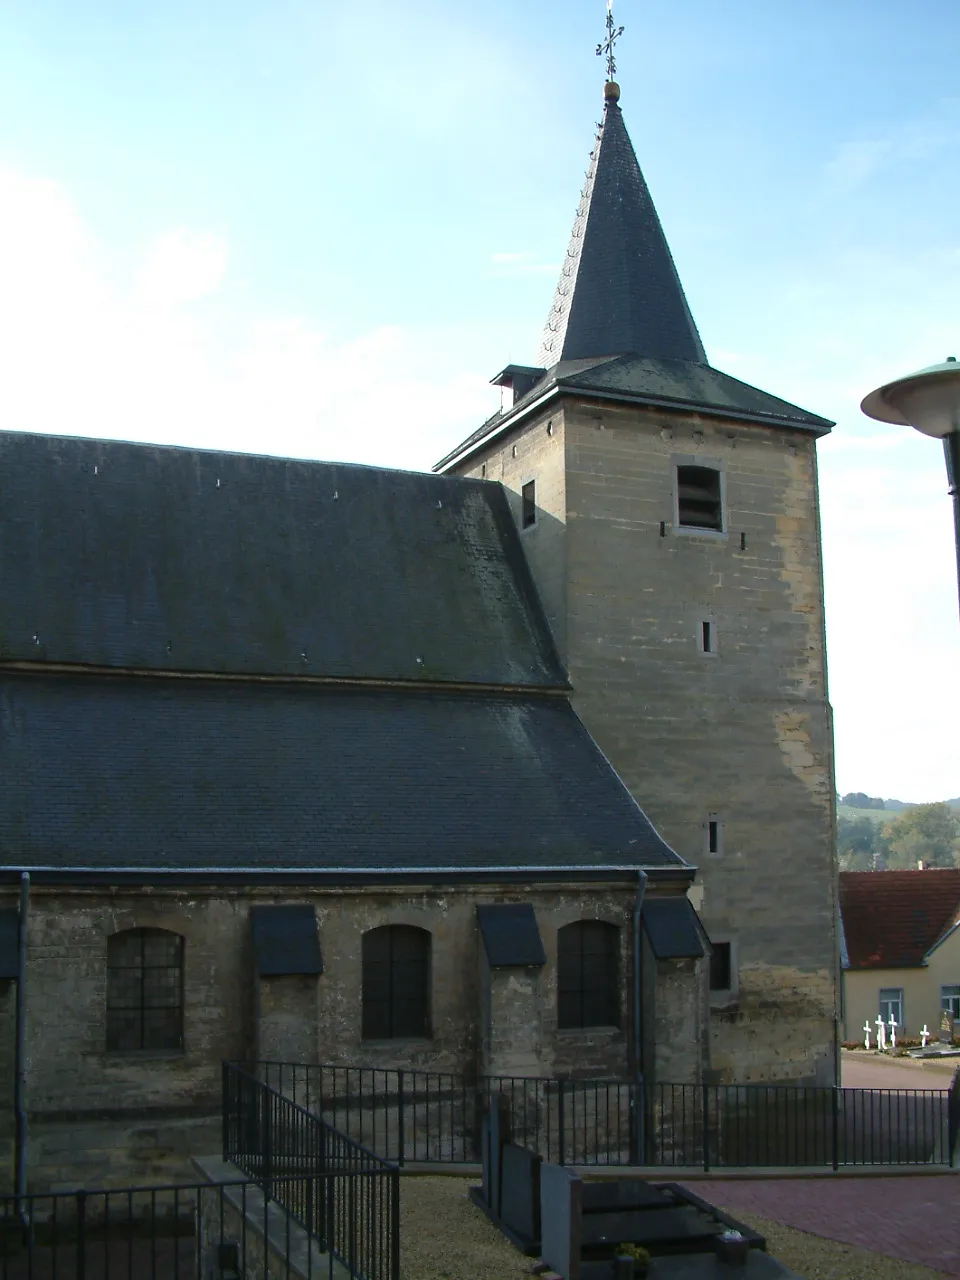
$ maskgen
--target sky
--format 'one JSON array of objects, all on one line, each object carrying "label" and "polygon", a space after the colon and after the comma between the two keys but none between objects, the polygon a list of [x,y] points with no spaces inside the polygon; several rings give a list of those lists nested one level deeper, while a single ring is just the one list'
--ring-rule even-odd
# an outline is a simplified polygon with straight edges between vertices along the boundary
[{"label": "sky", "polygon": [[[0,426],[427,469],[499,405],[489,379],[508,362],[533,363],[601,112],[604,0],[488,0],[483,4],[228,0],[0,0]],[[863,418],[858,402],[878,384],[960,353],[960,103],[950,31],[956,9],[944,0],[809,0],[803,7],[746,0],[615,0],[621,105],[712,365],[838,422],[819,447],[830,693],[835,713],[837,788],[922,802],[960,796],[960,629],[951,509],[939,442]]]}]

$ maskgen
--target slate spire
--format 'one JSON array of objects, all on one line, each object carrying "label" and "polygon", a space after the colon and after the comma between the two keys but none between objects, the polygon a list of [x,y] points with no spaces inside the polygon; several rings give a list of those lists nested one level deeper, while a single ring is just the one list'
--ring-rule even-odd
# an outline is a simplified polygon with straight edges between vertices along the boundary
[{"label": "slate spire", "polygon": [[621,90],[612,79],[604,85],[604,113],[555,296],[543,334],[537,364],[547,369],[561,361],[629,353],[645,356],[707,364],[706,356],[647,186],[628,135],[618,103]]}]

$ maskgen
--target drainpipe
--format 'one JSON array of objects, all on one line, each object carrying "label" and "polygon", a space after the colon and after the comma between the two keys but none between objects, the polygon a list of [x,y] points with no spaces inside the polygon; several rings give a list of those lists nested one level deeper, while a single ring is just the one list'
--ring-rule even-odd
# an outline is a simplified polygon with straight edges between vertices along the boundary
[{"label": "drainpipe", "polygon": [[644,1129],[645,1103],[642,1061],[643,1044],[642,1023],[641,964],[642,935],[641,930],[641,915],[647,879],[647,875],[642,869],[638,869],[636,894],[633,911],[633,1015],[634,1067],[636,1091],[635,1113],[637,1158],[642,1163],[644,1156]]},{"label": "drainpipe", "polygon": [[[22,871],[20,882],[19,920],[18,939],[19,947],[16,1004],[15,1081],[14,1103],[15,1113],[15,1194],[22,1199],[26,1194],[27,1142],[27,1119],[25,1101],[26,1069],[25,1050],[26,1026],[26,970],[27,926],[30,886],[30,874]],[[24,1212],[25,1207],[21,1202],[19,1211]]]}]

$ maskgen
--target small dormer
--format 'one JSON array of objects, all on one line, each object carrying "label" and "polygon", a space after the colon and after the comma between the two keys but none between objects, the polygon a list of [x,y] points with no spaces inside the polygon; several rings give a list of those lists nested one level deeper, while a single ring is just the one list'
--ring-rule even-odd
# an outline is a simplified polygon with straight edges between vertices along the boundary
[{"label": "small dormer", "polygon": [[501,388],[501,413],[507,414],[513,407],[547,372],[544,368],[514,365],[507,366],[491,380],[491,384]]}]

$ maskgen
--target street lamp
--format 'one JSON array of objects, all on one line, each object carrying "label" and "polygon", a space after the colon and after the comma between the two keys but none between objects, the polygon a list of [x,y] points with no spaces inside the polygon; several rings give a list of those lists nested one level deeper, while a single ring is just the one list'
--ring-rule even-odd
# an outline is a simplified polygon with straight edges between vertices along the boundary
[{"label": "street lamp", "polygon": [[866,415],[880,421],[912,426],[925,435],[942,438],[946,462],[949,491],[953,498],[955,534],[958,566],[958,588],[960,588],[960,365],[955,357],[949,357],[944,363],[935,365],[889,383],[875,390],[864,398],[860,407]]}]

